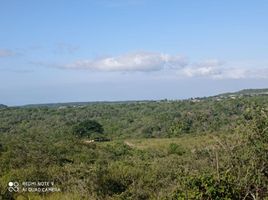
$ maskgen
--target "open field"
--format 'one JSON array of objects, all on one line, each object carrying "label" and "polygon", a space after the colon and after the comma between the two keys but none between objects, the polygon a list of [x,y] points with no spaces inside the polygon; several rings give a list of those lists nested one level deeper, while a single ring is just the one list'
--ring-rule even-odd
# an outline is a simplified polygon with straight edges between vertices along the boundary
[{"label": "open field", "polygon": [[182,136],[178,138],[160,138],[140,139],[128,139],[124,141],[128,146],[142,150],[151,150],[149,149],[156,150],[167,151],[168,148],[170,144],[175,144],[180,146],[188,150],[189,150],[193,151],[195,148],[199,148],[208,146],[216,143],[217,142],[215,134],[201,134],[203,135],[189,136]]}]

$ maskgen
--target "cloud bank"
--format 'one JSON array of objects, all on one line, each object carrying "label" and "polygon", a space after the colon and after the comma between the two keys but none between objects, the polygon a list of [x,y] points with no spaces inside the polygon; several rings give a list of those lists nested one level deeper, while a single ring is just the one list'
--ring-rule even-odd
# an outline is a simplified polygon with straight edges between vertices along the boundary
[{"label": "cloud bank", "polygon": [[[75,70],[87,70],[93,72],[147,72],[145,73],[154,72],[159,72],[152,75],[163,76],[173,78],[199,78],[197,77],[213,79],[268,79],[268,62],[266,68],[265,62],[250,63],[243,61],[231,63],[217,59],[209,59],[196,62],[189,62],[184,56],[153,52],[136,52],[134,53],[128,53],[116,56],[109,56],[92,59],[87,59],[77,60],[73,62],[60,64],[56,62],[52,63],[49,63],[41,61],[31,61],[30,63],[44,67]],[[7,56],[12,55],[12,52],[0,50],[0,56]],[[262,67],[258,67],[260,63],[262,64]]]},{"label": "cloud bank", "polygon": [[224,62],[217,59],[210,59],[208,60],[204,60],[200,62],[192,64],[188,66],[187,66],[181,70],[181,74],[182,74],[188,77],[217,77],[221,76],[224,72],[223,65],[224,67]]},{"label": "cloud bank", "polygon": [[237,67],[222,61],[215,59],[211,59],[213,60],[206,60],[186,67],[179,71],[179,74],[183,76],[190,77],[202,77],[216,79],[237,79],[254,78],[252,79],[268,78],[268,67],[266,68],[259,68],[255,66],[250,67],[252,68],[241,67],[243,66]]},{"label": "cloud bank", "polygon": [[154,71],[158,71],[164,69],[178,69],[183,67],[187,65],[187,63],[184,57],[178,55],[174,56],[166,54],[159,53],[141,52],[136,53],[130,53],[115,57],[107,57],[90,60],[79,60],[73,63],[65,65],[64,68],[75,69],[86,69],[94,71],[118,71],[122,72],[139,71],[145,72]]}]

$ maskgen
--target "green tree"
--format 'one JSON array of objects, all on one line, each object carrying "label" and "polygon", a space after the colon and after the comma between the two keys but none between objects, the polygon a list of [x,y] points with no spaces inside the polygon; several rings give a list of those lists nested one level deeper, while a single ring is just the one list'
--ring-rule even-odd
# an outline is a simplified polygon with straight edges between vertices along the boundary
[{"label": "green tree", "polygon": [[73,132],[76,136],[81,137],[91,137],[96,135],[97,134],[101,134],[105,131],[104,130],[101,124],[94,120],[87,120],[82,122],[81,122],[74,126],[73,128]]}]

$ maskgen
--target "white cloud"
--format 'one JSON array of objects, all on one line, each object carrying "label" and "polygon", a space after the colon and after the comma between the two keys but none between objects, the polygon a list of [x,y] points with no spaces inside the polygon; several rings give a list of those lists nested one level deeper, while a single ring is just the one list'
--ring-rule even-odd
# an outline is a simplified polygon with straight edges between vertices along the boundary
[{"label": "white cloud", "polygon": [[177,69],[183,67],[187,64],[185,58],[181,56],[176,56],[165,54],[158,53],[142,52],[138,52],[136,53],[130,53],[122,55],[115,57],[107,57],[90,60],[79,60],[73,63],[65,65],[64,68],[75,69],[86,69],[96,71],[123,71],[121,72],[128,71],[145,71],[143,72],[152,71],[158,71],[166,68],[169,69]]},{"label": "white cloud", "polygon": [[218,67],[224,65],[225,63],[224,61],[216,59],[206,59],[208,60],[204,60],[193,65],[195,65],[199,67]]},{"label": "white cloud", "polygon": [[217,79],[235,79],[252,78],[257,78],[255,77],[250,75],[251,72],[249,70],[242,68],[222,68],[224,69],[220,69],[218,74],[216,74],[212,75],[212,78]]},{"label": "white cloud", "polygon": [[[216,59],[210,59],[192,63],[188,63],[183,56],[160,53],[144,52],[138,52],[134,53],[129,53],[116,56],[104,57],[93,59],[78,60],[70,63],[61,63],[53,62],[55,63],[39,62],[31,62],[32,64],[41,66],[54,68],[78,70],[80,69],[97,72],[157,72],[152,74],[152,76],[172,78],[190,78],[201,77],[209,79],[268,79],[268,65],[266,68],[265,62],[251,63],[247,62],[232,62],[228,63],[224,61]],[[260,63],[264,63],[261,66]]]},{"label": "white cloud", "polygon": [[211,59],[209,60],[205,60],[198,63],[196,63],[191,66],[186,67],[182,69],[182,74],[183,74],[189,77],[204,76],[214,76],[220,74],[220,69],[219,67],[223,65],[224,62],[221,61],[216,59]]},{"label": "white cloud", "polygon": [[251,68],[247,67],[239,66],[241,67],[236,67],[232,64],[229,64],[219,60],[215,59],[210,59],[212,60],[206,60],[186,67],[180,70],[179,73],[181,76],[192,77],[202,77],[216,79],[237,79],[254,78],[252,79],[268,78],[268,68],[256,68],[255,66]]},{"label": "white cloud", "polygon": [[202,76],[207,76],[211,75],[215,73],[215,70],[211,67],[204,67],[196,68],[192,67],[189,67],[182,69],[182,71],[185,75],[189,77]]},{"label": "white cloud", "polygon": [[0,57],[7,57],[15,55],[16,54],[12,51],[7,49],[0,49]]}]

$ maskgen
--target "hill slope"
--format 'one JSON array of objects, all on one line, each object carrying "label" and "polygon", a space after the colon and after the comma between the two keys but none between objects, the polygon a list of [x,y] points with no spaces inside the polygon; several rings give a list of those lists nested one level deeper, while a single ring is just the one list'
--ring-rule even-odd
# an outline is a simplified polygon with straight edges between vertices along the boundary
[{"label": "hill slope", "polygon": [[7,108],[9,106],[3,105],[5,104],[0,104],[0,109],[3,108]]},{"label": "hill slope", "polygon": [[225,93],[217,95],[215,96],[223,96],[238,95],[246,95],[253,96],[264,95],[268,95],[268,88],[265,88],[261,89],[245,89],[235,92],[229,93]]}]

